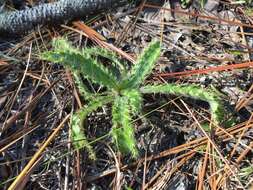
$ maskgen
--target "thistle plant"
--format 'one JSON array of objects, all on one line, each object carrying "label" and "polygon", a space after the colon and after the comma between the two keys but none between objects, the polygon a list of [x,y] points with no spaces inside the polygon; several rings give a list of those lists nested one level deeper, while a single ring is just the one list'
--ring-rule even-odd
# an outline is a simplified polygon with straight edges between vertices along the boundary
[{"label": "thistle plant", "polygon": [[[126,65],[118,60],[115,54],[106,50],[98,48],[90,48],[78,49],[73,47],[64,39],[60,38],[53,41],[53,50],[43,53],[41,58],[52,62],[62,64],[71,70],[80,93],[87,101],[87,105],[82,108],[73,114],[71,120],[71,127],[73,144],[77,148],[86,147],[91,154],[93,149],[88,144],[85,134],[85,130],[84,121],[90,113],[95,111],[99,108],[108,104],[112,106],[112,125],[111,134],[113,141],[121,152],[125,154],[131,153],[132,157],[136,157],[138,153],[134,136],[134,130],[132,122],[132,118],[140,112],[142,106],[143,94],[154,93],[158,93],[180,95],[202,100],[208,102],[210,106],[210,111],[212,120],[216,125],[222,121],[224,112],[222,101],[218,93],[210,89],[204,89],[195,85],[164,84],[144,85],[144,80],[151,74],[152,70],[160,55],[161,49],[159,41],[152,41],[149,45],[138,58],[136,62],[130,70],[126,69]],[[89,91],[80,78],[85,78],[95,83],[105,87],[106,91],[101,93],[94,94]],[[110,68],[104,66],[97,58],[98,56],[109,59],[112,63]]]}]

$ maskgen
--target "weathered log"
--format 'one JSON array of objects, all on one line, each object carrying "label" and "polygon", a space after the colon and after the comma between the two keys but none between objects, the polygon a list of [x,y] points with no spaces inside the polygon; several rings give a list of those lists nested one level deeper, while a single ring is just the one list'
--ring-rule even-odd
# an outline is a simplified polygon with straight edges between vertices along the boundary
[{"label": "weathered log", "polygon": [[0,36],[4,36],[24,34],[24,33],[33,29],[39,25],[52,25],[61,23],[84,17],[93,14],[98,13],[102,11],[106,11],[119,6],[126,4],[129,0],[61,0],[57,2],[44,4],[32,7],[28,9],[16,11],[6,12],[0,14]]}]

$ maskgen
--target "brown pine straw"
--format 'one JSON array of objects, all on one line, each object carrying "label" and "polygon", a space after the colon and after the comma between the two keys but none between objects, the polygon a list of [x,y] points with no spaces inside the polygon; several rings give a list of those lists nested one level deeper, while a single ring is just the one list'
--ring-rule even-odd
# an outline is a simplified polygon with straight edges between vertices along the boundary
[{"label": "brown pine straw", "polygon": [[198,186],[197,190],[202,190],[204,186],[204,179],[206,172],[208,160],[208,157],[210,150],[211,145],[210,142],[207,142],[207,146],[205,154],[203,163],[200,169],[200,171],[198,177],[198,181],[197,179]]},{"label": "brown pine straw", "polygon": [[247,149],[244,150],[241,154],[236,160],[236,162],[237,164],[241,162],[242,160],[248,153],[250,151],[253,149],[253,142],[251,142],[249,146],[248,145]]},{"label": "brown pine straw", "polygon": [[32,132],[40,126],[38,125],[36,126],[35,126],[19,130],[20,131],[17,131],[12,135],[1,141],[0,142],[0,153],[4,152],[7,149],[12,145],[14,144],[24,137]]},{"label": "brown pine straw", "polygon": [[[238,111],[247,105],[250,101],[251,100],[253,99],[253,83],[250,88],[246,94],[241,98],[241,101],[240,99],[236,106],[236,110]],[[249,96],[248,98],[246,97]]]},{"label": "brown pine straw", "polygon": [[148,188],[152,190],[164,189],[166,184],[172,175],[174,173],[182,166],[193,157],[196,153],[197,152],[191,151],[189,152],[187,153],[189,154],[184,155],[184,157],[176,164],[172,167],[170,171],[166,172],[165,173],[160,179],[160,180],[155,183],[152,187],[153,188]]},{"label": "brown pine straw", "polygon": [[[146,159],[146,161],[151,161],[159,159],[166,157],[170,155],[177,154],[183,151],[190,150],[195,150],[197,153],[200,146],[206,145],[208,141],[207,137],[203,137],[195,140],[191,141],[186,144],[183,144],[173,148],[163,151],[158,154],[149,156]],[[216,135],[217,139],[223,142],[226,142],[234,138],[237,133],[241,132],[244,128],[250,129],[248,128],[253,128],[253,120],[248,126],[246,121],[237,125],[233,127],[227,129],[221,130],[215,132],[215,137]],[[91,182],[98,179],[112,174],[116,171],[114,167],[111,169],[107,170],[97,175],[93,176],[87,176],[86,180],[88,181],[86,182]],[[139,164],[137,163],[143,163],[145,160],[145,158],[140,158],[139,160],[131,164],[123,166],[119,169],[124,170]],[[249,146],[253,146],[253,142],[252,144]]]},{"label": "brown pine straw", "polygon": [[7,120],[2,126],[2,129],[0,129],[1,130],[3,131],[8,129],[17,119],[23,115],[30,109],[35,105],[36,105],[41,98],[52,89],[52,87],[60,80],[56,80],[44,91],[40,93],[32,99],[33,100],[20,111],[13,115],[9,118]]},{"label": "brown pine straw", "polygon": [[1,60],[0,61],[0,66],[4,66],[8,65],[8,62]]},{"label": "brown pine straw", "polygon": [[107,50],[116,52],[119,55],[125,58],[129,61],[133,63],[135,62],[135,59],[133,58],[125,52],[120,49],[116,47],[111,44],[107,43],[101,35],[94,30],[88,26],[81,22],[74,22],[73,24],[76,28],[71,27],[63,25],[61,25],[62,27],[78,33],[90,39],[95,42],[101,47],[107,49]]},{"label": "brown pine straw", "polygon": [[211,151],[209,155],[210,155],[210,172],[211,174],[210,179],[211,185],[210,183],[211,189],[217,189],[216,186],[217,182],[216,175],[217,177],[216,171],[217,173],[216,167],[216,163],[215,158],[216,154],[217,154],[215,149],[212,145],[210,142],[211,146]]},{"label": "brown pine straw", "polygon": [[[237,140],[236,144],[235,145],[233,148],[232,152],[231,152],[229,157],[231,160],[234,154],[235,154],[236,150],[240,143],[242,138],[243,138],[244,134],[246,133],[247,129],[244,129],[241,133],[238,139]],[[247,121],[251,121],[253,118],[253,113],[252,113],[249,120]]]},{"label": "brown pine straw", "polygon": [[26,74],[28,70],[30,64],[31,54],[32,49],[33,45],[32,42],[30,45],[28,57],[26,64],[26,67],[20,82],[14,96],[8,111],[7,110],[7,115],[5,120],[3,124],[3,126],[1,130],[3,131],[6,130],[6,125],[5,125],[8,120],[8,118],[11,112],[12,107],[14,106],[14,102],[15,102],[14,100],[16,100],[21,89],[26,77]]},{"label": "brown pine straw", "polygon": [[19,184],[21,184],[24,179],[27,175],[27,174],[32,167],[38,159],[39,159],[43,152],[46,148],[51,142],[55,137],[64,125],[69,118],[70,116],[70,114],[68,114],[60,124],[53,132],[34,155],[28,163],[21,172],[12,183],[8,189],[9,190],[15,190],[19,189]]},{"label": "brown pine straw", "polygon": [[[247,146],[245,150],[241,153],[239,157],[236,159],[235,164],[239,164],[242,160],[248,153],[251,149],[252,151],[253,146],[253,142],[251,142],[249,146]],[[247,129],[245,126],[242,131],[233,149],[229,158],[230,160],[234,154],[236,149],[240,142]],[[229,172],[227,167],[225,167],[224,170],[226,174],[221,177],[219,182],[219,186],[222,186],[225,182],[227,180],[225,180],[229,175],[230,177],[231,172],[230,171]],[[250,118],[247,123],[246,126],[250,124],[250,123],[253,119],[253,113],[252,113]]]},{"label": "brown pine straw", "polygon": [[[214,67],[210,67],[205,69],[200,69],[185,71],[179,72],[167,73],[163,73],[157,74],[154,76],[159,76],[164,78],[171,77],[185,77],[195,75],[203,74],[207,74],[213,72],[218,72],[232,70],[236,69],[253,68],[253,62],[244,62],[242,63],[238,63],[230,65],[223,65]],[[250,88],[249,92],[251,91],[253,87],[251,88]]]},{"label": "brown pine straw", "polygon": [[[77,183],[77,190],[78,190],[82,189],[81,174],[81,170],[80,159],[81,155],[80,157],[80,152],[78,149],[75,153],[75,168],[74,166],[75,170],[74,172],[75,174],[75,180]],[[76,88],[75,84],[71,75],[71,71],[68,69],[66,69],[66,72],[67,78],[70,84],[73,88],[73,95],[75,98],[79,108],[79,110],[82,106],[81,100]]]},{"label": "brown pine straw", "polygon": [[[168,160],[166,164],[152,177],[154,178],[152,178],[146,183],[145,188],[146,189],[154,183],[156,179],[160,176],[163,176],[161,180],[159,181],[165,181],[164,178],[168,178],[165,180],[169,181],[168,180],[174,172],[175,172],[185,163],[196,154],[196,151],[192,150],[190,151],[178,156],[172,160]],[[174,165],[172,165],[172,162],[175,160],[179,160],[181,161]],[[156,184],[159,183],[158,181]],[[154,184],[153,187],[155,186]]]},{"label": "brown pine straw", "polygon": [[[182,102],[185,106],[187,110],[192,116],[193,118],[197,123],[200,129],[207,139],[207,141],[211,143],[212,148],[211,149],[211,153],[212,157],[210,157],[210,162],[211,174],[215,174],[216,172],[215,162],[214,155],[218,154],[220,159],[222,160],[225,165],[224,171],[226,175],[227,173],[229,177],[230,173],[231,174],[233,175],[240,186],[240,188],[245,189],[239,178],[234,170],[231,166],[232,163],[228,159],[224,157],[216,143],[215,143],[211,137],[201,126],[198,121],[193,114],[186,104],[183,102]],[[211,189],[217,189],[216,186],[217,188],[216,184],[218,184],[215,177],[217,176],[215,175],[213,175],[210,181]],[[251,121],[249,119],[248,122],[246,125]],[[233,164],[232,166],[234,166]]]},{"label": "brown pine straw", "polygon": [[153,8],[154,8],[166,11],[173,12],[181,14],[189,15],[190,16],[197,17],[208,20],[212,20],[217,21],[217,23],[221,24],[223,22],[227,24],[229,24],[235,26],[240,26],[244,27],[253,28],[253,26],[248,24],[240,23],[242,22],[237,22],[220,18],[212,16],[208,16],[200,14],[196,12],[192,12],[177,10],[163,7],[151,4],[145,4],[144,7]]}]

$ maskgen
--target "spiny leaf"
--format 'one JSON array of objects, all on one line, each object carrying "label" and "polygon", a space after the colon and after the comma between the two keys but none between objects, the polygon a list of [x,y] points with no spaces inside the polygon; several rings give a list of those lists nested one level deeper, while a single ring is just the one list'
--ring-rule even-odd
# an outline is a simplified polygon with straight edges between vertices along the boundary
[{"label": "spiny leaf", "polygon": [[139,90],[133,89],[127,89],[123,91],[122,90],[122,95],[126,97],[127,97],[129,106],[132,112],[135,114],[139,113],[141,108],[142,102],[142,96]]},{"label": "spiny leaf", "polygon": [[194,85],[184,85],[170,84],[167,84],[163,85],[148,85],[141,88],[141,92],[146,93],[162,93],[180,95],[187,96],[193,98],[202,100],[208,102],[210,106],[210,110],[211,112],[212,118],[216,125],[222,122],[224,118],[225,110],[223,106],[223,102],[215,92],[211,90],[204,89],[198,86]]},{"label": "spiny leaf", "polygon": [[102,48],[93,47],[91,48],[85,48],[83,51],[83,53],[88,54],[86,55],[98,57],[100,56],[105,58],[109,60],[110,60],[113,65],[111,65],[115,68],[113,69],[119,69],[121,73],[122,72],[126,72],[126,63],[124,62],[120,62],[117,55],[112,51],[106,50],[108,49]]},{"label": "spiny leaf", "polygon": [[128,88],[134,88],[139,86],[152,71],[153,68],[160,55],[161,48],[160,47],[160,42],[158,41],[154,41],[149,44],[149,45],[144,51],[141,55],[136,62],[136,63],[132,69],[129,76],[123,81],[121,86],[122,86],[123,89]]},{"label": "spiny leaf", "polygon": [[108,96],[104,97],[98,97],[94,100],[89,102],[90,103],[86,106],[88,107],[84,107],[77,112],[72,115],[71,122],[72,141],[75,148],[79,149],[85,147],[86,147],[89,153],[91,158],[94,158],[94,154],[91,147],[88,143],[84,132],[84,126],[83,128],[85,118],[92,112],[106,104],[111,102],[113,101],[113,97],[111,96]]},{"label": "spiny leaf", "polygon": [[135,143],[134,131],[133,127],[131,123],[130,112],[130,106],[128,105],[128,101],[127,97],[121,97],[117,96],[115,100],[112,109],[112,123],[113,121],[112,135],[113,139],[120,151],[126,154],[129,153],[135,157],[137,156],[136,141]]},{"label": "spiny leaf", "polygon": [[56,63],[60,63],[70,68],[72,71],[80,73],[85,77],[89,79],[94,82],[107,87],[111,89],[118,89],[117,81],[116,76],[113,76],[112,73],[107,70],[102,64],[98,64],[97,61],[91,58],[85,56],[78,52],[72,51],[61,51],[57,49],[58,50],[52,51],[44,52],[41,57],[42,59]]},{"label": "spiny leaf", "polygon": [[79,90],[79,91],[83,97],[87,100],[92,99],[94,99],[94,94],[91,93],[83,83],[81,80],[80,74],[78,72],[74,71],[73,74],[75,81],[76,84]]},{"label": "spiny leaf", "polygon": [[63,38],[54,38],[52,44],[52,48],[53,46],[54,51],[69,52],[81,53],[80,52],[77,48],[75,48],[67,41],[67,39]]},{"label": "spiny leaf", "polygon": [[95,160],[95,154],[92,149],[92,148],[89,144],[85,135],[84,129],[82,125],[83,125],[83,120],[85,119],[83,115],[84,110],[83,109],[78,112],[74,113],[71,118],[71,137],[73,144],[76,149],[84,148],[84,146],[87,150],[89,154],[89,158],[93,160]]},{"label": "spiny leaf", "polygon": [[108,91],[106,91],[102,93],[95,93],[95,94],[91,92],[83,82],[81,78],[80,73],[79,73],[75,71],[74,70],[73,74],[75,82],[78,88],[80,93],[83,97],[85,100],[90,101],[94,100],[95,99],[100,96],[104,96],[108,95]]}]

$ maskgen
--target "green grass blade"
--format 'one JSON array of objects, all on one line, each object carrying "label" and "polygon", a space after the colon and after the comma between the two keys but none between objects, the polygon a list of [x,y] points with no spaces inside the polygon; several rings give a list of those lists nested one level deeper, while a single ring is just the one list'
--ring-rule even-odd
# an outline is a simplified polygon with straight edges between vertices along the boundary
[{"label": "green grass blade", "polygon": [[134,135],[134,131],[133,127],[131,123],[130,112],[130,106],[128,105],[128,101],[127,97],[117,97],[114,102],[112,109],[112,123],[113,121],[112,135],[113,139],[117,146],[120,151],[125,154],[131,153],[132,157],[137,157],[137,151],[135,139]]},{"label": "green grass blade", "polygon": [[160,47],[160,42],[158,41],[154,41],[149,44],[149,45],[140,56],[137,60],[136,63],[131,70],[130,75],[129,77],[122,82],[122,87],[123,89],[128,88],[134,88],[139,86],[152,71],[153,68],[160,55],[161,48]]},{"label": "green grass blade", "polygon": [[71,120],[71,128],[72,136],[71,136],[74,147],[78,149],[85,147],[88,151],[90,155],[91,158],[94,158],[94,154],[92,150],[92,148],[88,143],[85,135],[84,128],[84,121],[88,115],[92,112],[96,110],[100,107],[113,101],[113,97],[112,96],[109,96],[105,97],[98,97],[94,100],[89,102],[89,104],[85,107],[84,107],[77,112],[72,115]]},{"label": "green grass blade", "polygon": [[161,93],[179,95],[187,96],[195,99],[199,99],[208,102],[210,106],[210,109],[213,121],[216,123],[214,124],[219,124],[223,121],[224,117],[225,111],[222,100],[218,95],[218,94],[213,91],[209,89],[204,89],[198,86],[194,85],[187,85],[169,84],[166,84],[162,85],[148,85],[141,88],[141,92],[146,93]]}]

